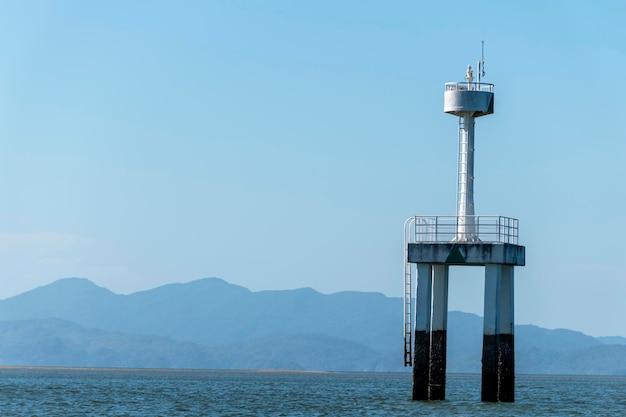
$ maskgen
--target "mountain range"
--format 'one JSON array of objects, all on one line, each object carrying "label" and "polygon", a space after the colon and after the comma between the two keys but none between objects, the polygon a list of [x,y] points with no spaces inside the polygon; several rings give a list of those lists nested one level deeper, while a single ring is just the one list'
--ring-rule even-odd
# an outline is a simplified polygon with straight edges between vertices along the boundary
[{"label": "mountain range", "polygon": [[[85,279],[69,278],[0,301],[0,366],[56,366],[233,369],[295,369],[363,371],[404,371],[402,364],[403,300],[378,293],[344,292],[326,295],[309,288],[284,291],[252,291],[217,278],[207,278],[184,284],[172,284],[128,295],[116,294]],[[578,374],[626,374],[626,339],[619,336],[596,338],[566,329],[549,330],[530,325],[515,326],[517,373]],[[482,318],[473,314],[451,311],[448,320],[448,372],[480,372],[482,341]]]}]

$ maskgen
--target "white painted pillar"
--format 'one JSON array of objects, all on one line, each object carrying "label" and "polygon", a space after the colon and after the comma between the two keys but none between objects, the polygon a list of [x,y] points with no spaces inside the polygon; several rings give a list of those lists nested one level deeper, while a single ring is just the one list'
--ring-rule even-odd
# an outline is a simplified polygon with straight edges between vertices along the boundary
[{"label": "white painted pillar", "polygon": [[433,264],[417,263],[417,273],[418,277],[417,282],[416,305],[416,331],[430,331],[431,322],[432,300],[432,276]]},{"label": "white painted pillar", "polygon": [[495,335],[498,324],[498,313],[500,301],[499,292],[500,294],[501,274],[502,269],[501,265],[489,264],[485,266],[485,282],[484,305],[484,335]]},{"label": "white painted pillar", "polygon": [[447,328],[448,293],[448,287],[449,265],[433,265],[433,295],[432,318],[432,322],[431,331],[445,331]]}]

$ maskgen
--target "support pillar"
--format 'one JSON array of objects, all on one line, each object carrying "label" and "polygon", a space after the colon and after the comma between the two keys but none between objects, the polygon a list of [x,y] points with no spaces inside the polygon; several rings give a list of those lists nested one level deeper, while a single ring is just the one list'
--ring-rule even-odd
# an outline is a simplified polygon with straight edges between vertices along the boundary
[{"label": "support pillar", "polygon": [[448,266],[417,263],[418,281],[416,299],[417,315],[416,320],[413,377],[413,400],[445,400],[445,394],[447,322],[448,288]]},{"label": "support pillar", "polygon": [[514,318],[514,267],[510,265],[496,264],[486,264],[485,269],[484,330],[482,368],[482,383],[481,400],[493,402],[514,402],[514,338],[513,334]]},{"label": "support pillar", "polygon": [[432,264],[418,263],[417,268],[416,316],[414,343],[413,379],[412,394],[412,400],[428,400],[428,395],[430,359],[430,335],[431,313],[432,287]]},{"label": "support pillar", "polygon": [[448,301],[448,271],[449,267],[446,265],[434,265],[433,270],[433,301],[431,325],[431,343],[429,393],[429,400],[445,400],[446,364],[447,319]]}]

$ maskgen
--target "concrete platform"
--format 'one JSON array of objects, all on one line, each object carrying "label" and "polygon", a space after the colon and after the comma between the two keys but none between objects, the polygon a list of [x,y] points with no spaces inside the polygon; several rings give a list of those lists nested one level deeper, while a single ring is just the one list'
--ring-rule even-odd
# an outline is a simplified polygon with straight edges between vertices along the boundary
[{"label": "concrete platform", "polygon": [[494,264],[518,266],[525,266],[525,247],[519,245],[504,243],[489,243],[475,242],[465,243],[445,242],[423,243],[408,243],[408,257],[407,261],[410,263],[421,263],[455,265],[482,266],[489,264]]}]

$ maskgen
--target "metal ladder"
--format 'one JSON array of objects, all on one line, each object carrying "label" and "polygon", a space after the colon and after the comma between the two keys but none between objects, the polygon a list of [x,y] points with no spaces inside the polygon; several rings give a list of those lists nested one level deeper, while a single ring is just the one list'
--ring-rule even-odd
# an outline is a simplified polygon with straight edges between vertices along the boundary
[{"label": "metal ladder", "polygon": [[413,217],[405,221],[404,230],[404,366],[412,366],[413,362],[413,358],[412,349],[413,307],[412,277],[414,268],[412,264],[408,262],[408,243],[416,240],[416,234],[417,230],[416,223],[417,218]]},{"label": "metal ladder", "polygon": [[457,168],[456,200],[456,214],[459,215],[462,202],[466,201],[466,196],[464,191],[466,182],[468,154],[469,150],[468,147],[467,138],[462,133],[466,128],[463,117],[459,117],[458,138]]},{"label": "metal ladder", "polygon": [[[404,366],[412,366],[412,357],[413,359],[412,350],[412,274],[413,266],[409,263],[405,261],[404,282]],[[409,249],[405,248],[405,252]]]}]

